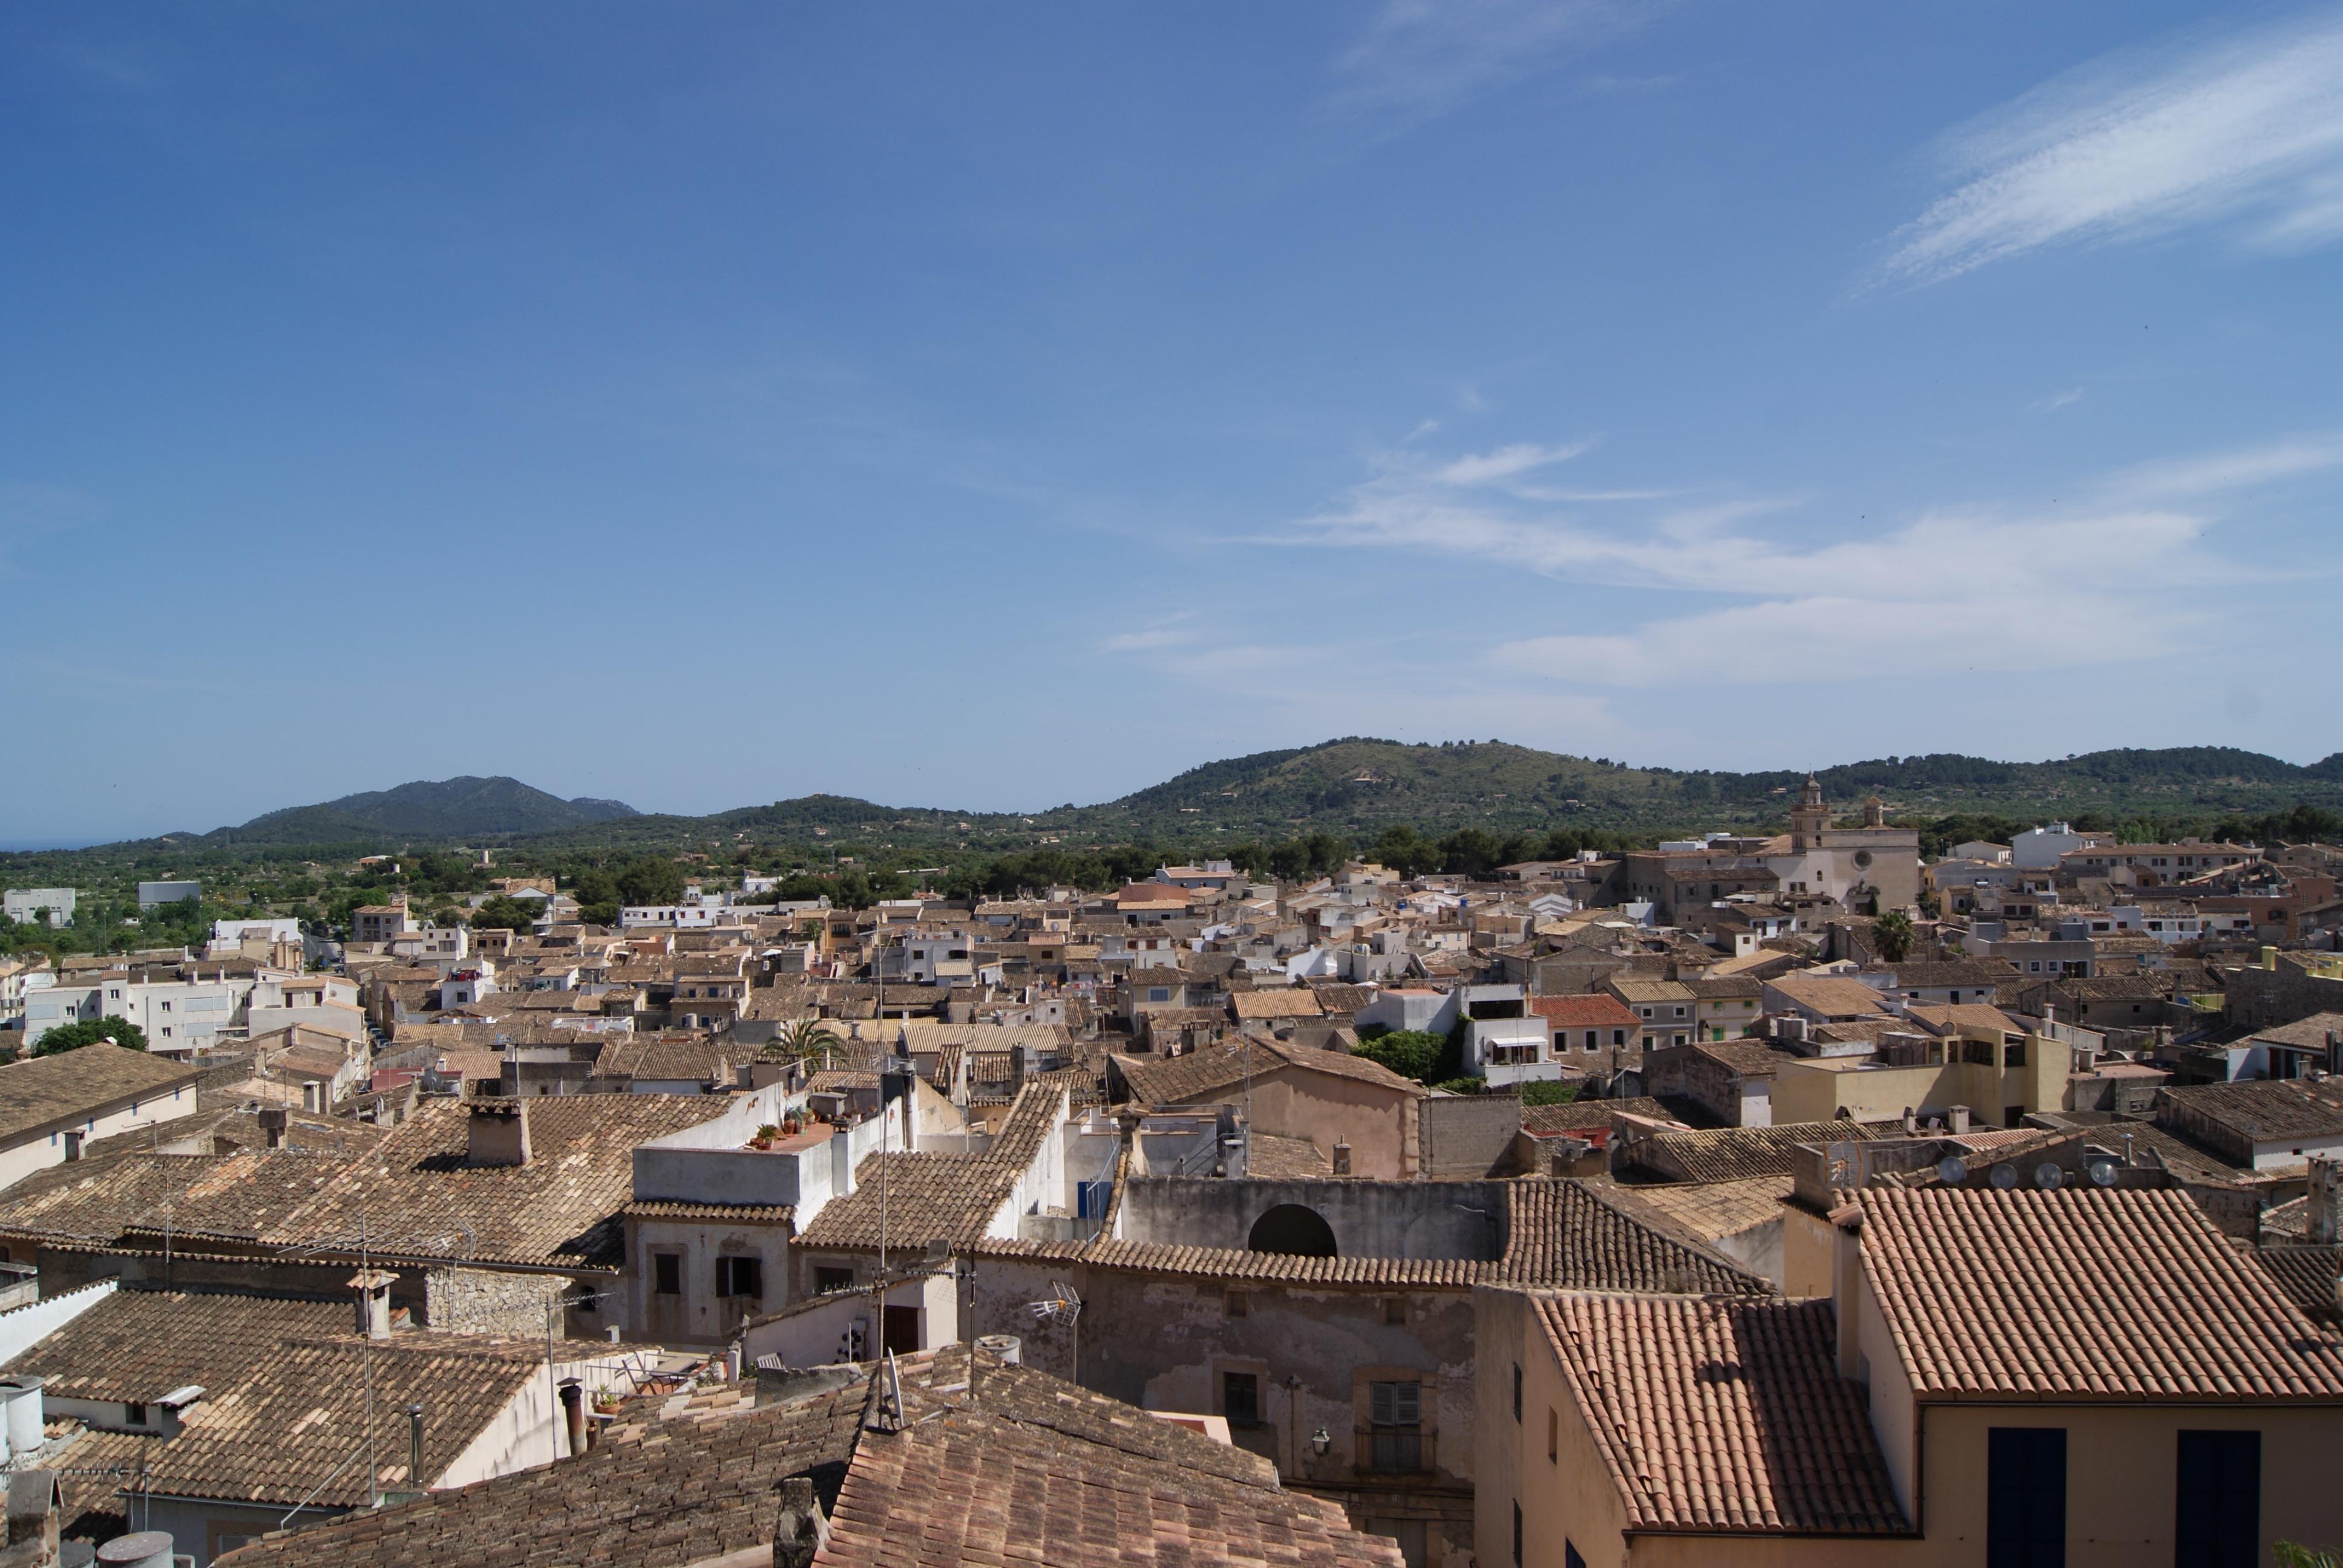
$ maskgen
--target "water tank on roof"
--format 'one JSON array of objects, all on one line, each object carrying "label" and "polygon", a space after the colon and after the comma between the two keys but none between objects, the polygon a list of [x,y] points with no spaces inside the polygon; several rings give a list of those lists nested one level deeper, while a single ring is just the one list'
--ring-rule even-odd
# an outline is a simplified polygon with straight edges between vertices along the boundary
[{"label": "water tank on roof", "polygon": [[166,1531],[143,1531],[119,1536],[98,1546],[95,1559],[99,1568],[172,1568],[174,1538]]},{"label": "water tank on roof", "polygon": [[43,1378],[26,1373],[0,1378],[0,1404],[5,1404],[5,1423],[7,1452],[19,1458],[29,1456],[42,1445],[44,1434]]}]

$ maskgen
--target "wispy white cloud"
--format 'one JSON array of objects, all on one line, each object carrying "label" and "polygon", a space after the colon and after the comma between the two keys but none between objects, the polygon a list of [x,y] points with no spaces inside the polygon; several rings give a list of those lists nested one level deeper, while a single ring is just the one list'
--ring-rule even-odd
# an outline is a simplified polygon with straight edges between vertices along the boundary
[{"label": "wispy white cloud", "polygon": [[1594,447],[1592,439],[1556,445],[1521,443],[1500,447],[1487,453],[1459,457],[1435,471],[1433,477],[1442,484],[1470,487],[1507,479],[1576,457]]},{"label": "wispy white cloud", "polygon": [[2218,222],[2248,245],[2298,249],[2343,238],[2343,12],[2329,5],[2224,37],[2194,33],[2117,55],[2054,80],[1947,136],[1941,149],[1955,186],[1898,235],[1885,272],[1897,282],[1930,283],[2046,246],[2134,238]]},{"label": "wispy white cloud", "polygon": [[2204,545],[2211,519],[2183,504],[2221,487],[2343,460],[2343,446],[2303,438],[2077,484],[2073,502],[2025,510],[1987,505],[1942,506],[1855,538],[1792,538],[1799,498],[1725,495],[1666,508],[1586,513],[1525,495],[1511,483],[1539,455],[1570,448],[1523,445],[1440,461],[1410,453],[1386,457],[1337,505],[1262,541],[1294,548],[1374,548],[1484,560],[1504,569],[1671,596],[1679,604],[1624,631],[1516,636],[1494,648],[1488,662],[1507,672],[1585,689],[1832,681],[1956,668],[2006,670],[2129,662],[2181,652],[2200,628],[2204,596],[2250,578]]},{"label": "wispy white cloud", "polygon": [[1098,644],[1098,651],[1110,654],[1123,653],[1182,647],[1196,643],[1204,634],[1193,622],[1192,615],[1184,613],[1157,620],[1141,628],[1108,637]]},{"label": "wispy white cloud", "polygon": [[1443,115],[1472,97],[1585,53],[1644,24],[1664,6],[1658,0],[1385,0],[1363,33],[1337,56],[1332,67],[1338,85],[1328,104],[1338,112],[1413,125]]},{"label": "wispy white cloud", "polygon": [[2199,498],[2320,473],[2343,466],[2343,433],[2306,436],[2134,467],[2113,475],[2103,487],[2104,493],[2117,499],[2157,498],[2169,500]]},{"label": "wispy white cloud", "polygon": [[2028,412],[2042,413],[2052,412],[2070,406],[2082,400],[2086,395],[2083,387],[2073,387],[2045,397],[2027,405]]}]

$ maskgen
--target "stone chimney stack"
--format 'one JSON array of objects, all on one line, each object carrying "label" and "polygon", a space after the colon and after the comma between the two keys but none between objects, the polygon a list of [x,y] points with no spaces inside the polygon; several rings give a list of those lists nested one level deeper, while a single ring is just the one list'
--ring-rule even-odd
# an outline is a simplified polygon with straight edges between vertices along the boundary
[{"label": "stone chimney stack", "polygon": [[468,1127],[468,1164],[474,1167],[488,1167],[527,1165],[531,1156],[527,1101],[516,1100],[477,1103],[472,1107]]},{"label": "stone chimney stack", "polygon": [[1336,1141],[1332,1150],[1332,1174],[1339,1177],[1345,1177],[1352,1174],[1353,1146],[1347,1141]]},{"label": "stone chimney stack", "polygon": [[786,1479],[780,1483],[780,1512],[777,1521],[772,1553],[773,1568],[809,1568],[830,1536],[830,1529],[809,1477],[801,1476]]},{"label": "stone chimney stack", "polygon": [[357,1292],[357,1332],[375,1341],[390,1338],[391,1313],[390,1291],[397,1276],[386,1271],[372,1269],[354,1276],[347,1283]]},{"label": "stone chimney stack", "polygon": [[265,1137],[266,1147],[270,1149],[281,1148],[284,1143],[289,1119],[287,1111],[283,1106],[262,1107],[257,1113],[258,1125]]},{"label": "stone chimney stack", "polygon": [[1956,1105],[1949,1108],[1947,1124],[1949,1132],[1955,1136],[1965,1135],[1970,1131],[1970,1108],[1965,1105]]},{"label": "stone chimney stack", "polygon": [[2309,1159],[2307,1202],[2307,1241],[2315,1245],[2332,1245],[2343,1240],[2343,1161],[2314,1156]]}]

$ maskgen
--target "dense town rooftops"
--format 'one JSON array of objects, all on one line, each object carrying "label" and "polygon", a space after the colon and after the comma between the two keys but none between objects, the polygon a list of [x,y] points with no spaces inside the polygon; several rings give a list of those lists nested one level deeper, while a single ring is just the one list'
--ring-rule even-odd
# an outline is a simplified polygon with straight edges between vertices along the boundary
[{"label": "dense town rooftops", "polygon": [[[369,1477],[346,1462],[364,1430],[369,1379],[383,1485],[408,1488],[407,1403],[421,1402],[434,1417],[425,1422],[424,1467],[434,1477],[454,1463],[497,1411],[544,1370],[548,1342],[415,1331],[372,1342],[353,1332],[352,1304],[117,1289],[8,1363],[11,1372],[42,1375],[51,1398],[149,1403],[182,1388],[199,1387],[202,1397],[183,1409],[184,1427],[169,1439],[96,1432],[73,1451],[68,1462],[77,1466],[127,1459],[156,1493],[287,1506],[304,1500],[338,1509],[366,1505]],[[560,1341],[552,1349],[566,1362],[611,1356],[614,1347]]]},{"label": "dense town rooftops", "polygon": [[638,1144],[708,1121],[727,1108],[722,1097],[628,1094],[562,1096],[512,1102],[528,1120],[531,1149],[526,1163],[474,1164],[470,1158],[472,1118],[484,1102],[427,1103],[368,1150],[355,1153],[287,1148],[203,1156],[131,1154],[96,1172],[0,1192],[0,1232],[96,1244],[175,1236],[182,1246],[205,1240],[356,1252],[362,1234],[377,1255],[538,1266],[616,1268],[620,1261],[619,1213],[632,1194],[632,1153]]},{"label": "dense town rooftops", "polygon": [[787,1478],[809,1477],[830,1525],[821,1561],[844,1564],[1165,1562],[1319,1563],[1402,1568],[1391,1539],[1353,1531],[1338,1505],[1282,1489],[1270,1462],[1027,1368],[986,1362],[972,1381],[965,1354],[951,1349],[901,1360],[901,1430],[883,1431],[871,1369],[855,1369],[846,1385],[779,1403],[754,1403],[738,1388],[629,1406],[586,1456],[266,1539],[226,1560],[231,1568],[298,1563],[304,1568],[479,1568],[512,1563],[621,1563],[658,1568],[772,1554]]}]

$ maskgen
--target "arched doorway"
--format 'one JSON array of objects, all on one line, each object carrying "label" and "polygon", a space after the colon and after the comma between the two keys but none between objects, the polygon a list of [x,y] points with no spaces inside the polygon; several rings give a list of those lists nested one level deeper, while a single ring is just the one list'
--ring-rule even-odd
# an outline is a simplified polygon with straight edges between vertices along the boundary
[{"label": "arched doorway", "polygon": [[1319,1213],[1304,1205],[1286,1202],[1269,1209],[1252,1224],[1248,1241],[1249,1250],[1261,1252],[1314,1257],[1333,1257],[1338,1255],[1335,1239],[1330,1225]]}]

